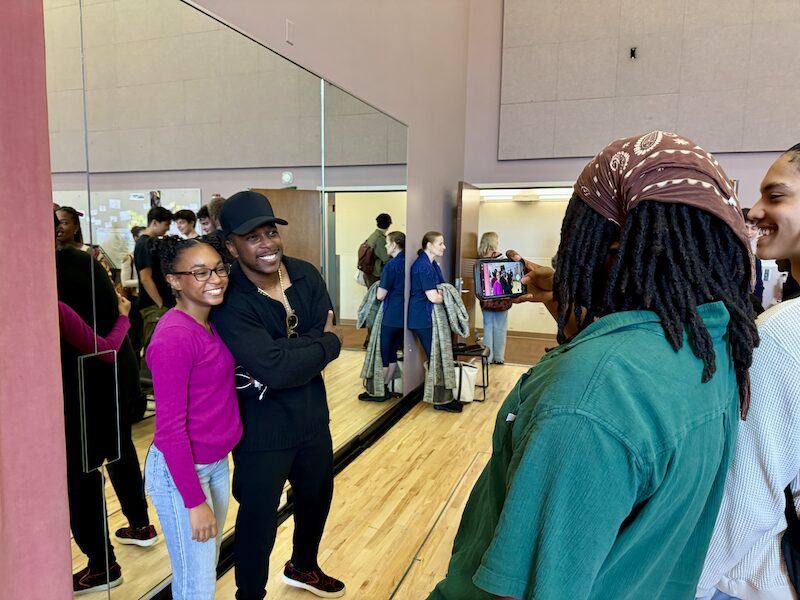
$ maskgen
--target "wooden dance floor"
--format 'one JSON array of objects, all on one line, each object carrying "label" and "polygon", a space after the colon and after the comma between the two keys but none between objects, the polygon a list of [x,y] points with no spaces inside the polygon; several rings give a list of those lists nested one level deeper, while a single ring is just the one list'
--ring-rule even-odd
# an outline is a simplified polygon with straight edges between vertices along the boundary
[{"label": "wooden dance floor", "polygon": [[[527,365],[491,365],[491,383],[486,402],[466,405],[462,414],[444,413],[420,402],[382,437],[336,476],[333,504],[318,558],[323,569],[347,583],[347,598],[370,600],[424,598],[445,572],[453,540],[468,494],[488,459],[491,448],[490,438],[496,411]],[[355,397],[362,389],[356,371],[360,370],[363,352],[347,351],[325,371],[335,449],[366,428],[392,404],[359,402]],[[163,538],[151,548],[120,545],[113,540],[118,561],[122,567],[124,583],[111,591],[114,600],[144,600],[167,580],[171,571]],[[292,518],[280,526],[270,565],[268,599],[309,599],[315,596],[282,584],[280,576],[284,562],[291,556]],[[135,427],[134,439],[142,464],[152,439],[154,420],[150,417]],[[110,532],[127,525],[109,482],[106,486]],[[218,581],[217,599],[233,600],[235,592],[233,569]],[[232,531],[238,506],[232,497],[225,532]],[[73,570],[85,567],[85,558],[73,544]],[[84,595],[89,600],[107,598],[106,592]],[[150,518],[161,533],[155,510],[150,505]]]},{"label": "wooden dance floor", "polygon": [[[492,430],[497,409],[526,367],[506,365],[491,367],[491,385],[486,402],[467,405],[461,414],[443,413],[421,403],[336,477],[333,503],[319,557],[320,566],[328,573],[346,582],[347,598],[362,600],[422,600],[445,573],[453,541],[469,492],[490,455]],[[291,555],[292,522],[290,518],[280,528],[270,564],[270,577],[267,596],[270,600],[311,600],[311,593],[286,586],[280,577],[284,563]],[[234,575],[232,570],[218,581],[217,599],[233,600],[235,592]]]}]

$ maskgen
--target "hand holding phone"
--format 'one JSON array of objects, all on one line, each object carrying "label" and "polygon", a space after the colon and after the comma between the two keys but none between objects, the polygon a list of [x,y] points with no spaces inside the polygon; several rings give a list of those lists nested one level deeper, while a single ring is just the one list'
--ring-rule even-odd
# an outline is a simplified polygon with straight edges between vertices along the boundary
[{"label": "hand holding phone", "polygon": [[499,258],[477,260],[475,267],[476,295],[480,300],[489,300],[518,297],[527,293],[523,280],[523,265],[517,261]]},{"label": "hand holding phone", "polygon": [[526,286],[526,293],[513,298],[513,302],[541,302],[546,304],[552,302],[553,298],[554,276],[555,271],[550,267],[538,264],[521,257],[517,251],[511,249],[506,252],[508,259],[522,264],[524,272],[521,282]]}]

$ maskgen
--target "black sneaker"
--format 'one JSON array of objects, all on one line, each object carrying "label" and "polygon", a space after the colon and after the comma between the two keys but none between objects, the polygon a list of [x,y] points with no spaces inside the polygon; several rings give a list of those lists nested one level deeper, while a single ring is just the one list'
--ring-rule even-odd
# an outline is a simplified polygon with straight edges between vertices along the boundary
[{"label": "black sneaker", "polygon": [[458,413],[462,412],[463,408],[462,404],[455,400],[445,404],[435,404],[433,409],[454,413]]},{"label": "black sneaker", "polygon": [[110,567],[108,573],[104,571],[94,573],[90,572],[89,566],[77,573],[73,574],[73,595],[77,596],[94,592],[107,590],[119,586],[123,581],[119,564],[115,562]]},{"label": "black sneaker", "polygon": [[115,539],[122,544],[135,545],[143,547],[148,547],[153,545],[157,542],[159,538],[154,526],[151,524],[140,528],[129,527],[118,529],[115,533]]},{"label": "black sneaker", "polygon": [[344,596],[345,592],[345,583],[327,575],[318,567],[308,571],[302,571],[297,569],[292,565],[291,561],[287,561],[283,575],[283,581],[288,585],[306,590],[322,598],[338,598]]},{"label": "black sneaker", "polygon": [[358,399],[364,401],[383,402],[389,399],[391,396],[386,395],[382,396],[375,396],[371,395],[367,392],[362,392],[364,393],[359,394]]}]

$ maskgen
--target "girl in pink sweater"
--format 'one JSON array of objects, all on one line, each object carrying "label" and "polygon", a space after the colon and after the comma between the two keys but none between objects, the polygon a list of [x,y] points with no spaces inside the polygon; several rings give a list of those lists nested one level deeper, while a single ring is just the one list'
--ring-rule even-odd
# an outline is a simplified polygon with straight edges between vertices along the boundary
[{"label": "girl in pink sweater", "polygon": [[204,600],[214,598],[218,553],[229,501],[229,476],[228,455],[241,437],[242,428],[234,382],[234,359],[208,319],[211,308],[221,303],[228,284],[228,269],[215,249],[196,239],[166,238],[157,242],[156,251],[166,278],[177,298],[177,305],[160,319],[146,353],[146,359],[152,373],[156,407],[156,422],[154,440],[147,457],[145,468],[147,490],[159,515],[172,565],[172,595],[174,599]]}]

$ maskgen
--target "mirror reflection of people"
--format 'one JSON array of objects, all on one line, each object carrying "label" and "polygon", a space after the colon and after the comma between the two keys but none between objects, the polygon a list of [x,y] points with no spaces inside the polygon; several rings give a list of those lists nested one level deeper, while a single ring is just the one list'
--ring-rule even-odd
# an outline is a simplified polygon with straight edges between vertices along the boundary
[{"label": "mirror reflection of people", "polygon": [[241,437],[242,427],[234,382],[234,358],[209,321],[210,309],[221,304],[228,284],[228,268],[210,245],[195,240],[170,237],[155,242],[161,268],[177,299],[176,305],[160,319],[147,350],[147,361],[153,377],[154,392],[158,409],[153,442],[147,456],[145,468],[147,490],[159,516],[172,568],[172,597],[176,600],[213,600],[216,587],[216,567],[229,501],[229,476],[228,455]]},{"label": "mirror reflection of people", "polygon": [[211,319],[236,360],[239,399],[244,429],[242,440],[233,453],[235,463],[233,493],[239,504],[234,547],[237,600],[264,599],[269,567],[269,559],[277,531],[277,511],[286,480],[292,485],[295,524],[292,554],[283,569],[283,582],[328,598],[340,597],[346,592],[344,583],[324,573],[318,563],[319,547],[331,503],[333,488],[333,453],[323,369],[340,354],[341,341],[334,331],[332,304],[320,272],[307,261],[285,256],[278,226],[289,224],[275,215],[266,196],[246,190],[230,197],[221,209],[220,220],[229,250],[236,259],[230,274],[230,283],[224,303],[212,312]]},{"label": "mirror reflection of people", "polygon": [[365,277],[368,288],[377,281],[379,281],[383,267],[391,260],[391,256],[386,252],[386,236],[388,229],[392,223],[391,216],[385,213],[381,213],[376,218],[376,230],[366,239],[366,244],[372,248],[375,260],[372,273],[365,273]]},{"label": "mirror reflection of people", "polygon": [[[168,209],[161,207],[154,207],[149,210],[147,216],[147,227],[141,232],[134,249],[134,264],[139,276],[139,309],[142,319],[142,348],[145,352],[159,319],[176,303],[170,288],[160,269],[160,262],[153,246],[152,242],[166,234],[171,224],[173,216]],[[147,373],[146,363],[142,360],[142,371]]]},{"label": "mirror reflection of people", "polygon": [[[376,218],[376,228],[370,236],[366,239],[365,244],[372,249],[374,262],[371,272],[364,272],[364,278],[366,283],[366,287],[369,288],[380,279],[383,267],[391,260],[391,256],[386,252],[386,234],[392,223],[391,216],[385,213],[381,213]],[[368,328],[362,347],[366,349],[372,331]]]},{"label": "mirror reflection of people", "polygon": [[[385,250],[391,258],[382,269],[379,286],[375,297],[383,303],[383,314],[380,329],[380,347],[384,376],[384,400],[393,397],[389,385],[393,379],[397,366],[397,352],[402,348],[404,333],[405,261],[405,235],[398,231],[393,231],[386,236]],[[366,400],[377,400],[365,392],[359,395],[359,399]]]},{"label": "mirror reflection of people", "polygon": [[[483,323],[483,345],[490,350],[489,359],[491,363],[504,364],[505,354],[508,312],[512,305],[511,299],[506,298],[480,300]],[[481,237],[478,249],[478,256],[482,259],[500,258],[502,254],[498,251],[499,245],[498,233],[490,231],[484,233]],[[508,287],[511,293],[511,283]]]},{"label": "mirror reflection of people", "polygon": [[56,215],[58,219],[57,239],[60,244],[67,246],[67,245],[83,251],[90,251],[90,247],[83,243],[83,237],[80,222],[80,218],[84,215],[72,207],[65,206],[57,208]]},{"label": "mirror reflection of people", "polygon": [[210,218],[209,213],[208,205],[202,205],[198,211],[196,216],[201,228],[202,233],[206,235],[216,230],[216,229]]},{"label": "mirror reflection of people", "polygon": [[211,233],[220,231],[220,212],[226,201],[226,198],[218,194],[214,194],[206,206],[208,209],[208,216],[211,228],[211,230],[207,233]]},{"label": "mirror reflection of people", "polygon": [[[674,134],[656,131],[612,142],[591,160],[579,177],[564,218],[553,287],[560,346],[550,351],[519,381],[498,412],[491,457],[464,510],[447,575],[430,596],[433,600],[475,598],[599,599],[692,598],[722,497],[727,468],[732,458],[740,412],[745,415],[749,401],[747,370],[758,338],[749,301],[750,253],[742,216],[728,178],[713,157],[691,141]],[[528,279],[529,296],[546,295],[544,269]]]},{"label": "mirror reflection of people", "polygon": [[[115,530],[115,540],[120,543],[147,547],[157,542],[159,536],[149,519],[138,459],[131,435],[131,425],[141,395],[136,357],[123,329],[128,325],[129,303],[117,295],[102,266],[88,253],[59,243],[56,258],[58,300],[65,306],[60,309],[62,339],[61,350],[70,524],[76,544],[88,558],[88,566],[73,575],[73,591],[78,594],[107,589],[122,584],[122,573],[109,538],[102,492],[104,478],[97,467],[107,460],[113,460],[106,468],[129,526]],[[81,359],[82,355],[96,351],[102,352],[111,349],[117,350],[115,367],[113,353]],[[84,459],[90,471],[84,473]]]},{"label": "mirror reflection of people", "polygon": [[173,213],[173,219],[180,234],[184,239],[191,239],[200,236],[196,230],[196,224],[197,218],[194,212],[188,209],[183,209]]},{"label": "mirror reflection of people", "polygon": [[[139,356],[142,348],[142,334],[143,326],[140,312],[139,311],[138,292],[139,284],[138,274],[134,262],[133,252],[129,252],[123,257],[121,265],[120,281],[123,293],[131,302],[129,337],[137,356]],[[145,228],[142,226],[133,226],[130,230],[134,245],[141,233]]]}]

